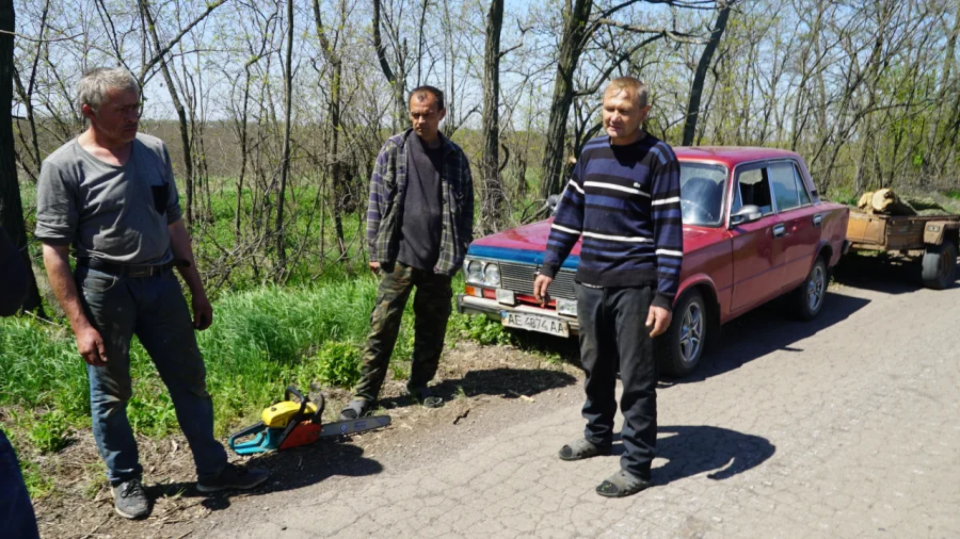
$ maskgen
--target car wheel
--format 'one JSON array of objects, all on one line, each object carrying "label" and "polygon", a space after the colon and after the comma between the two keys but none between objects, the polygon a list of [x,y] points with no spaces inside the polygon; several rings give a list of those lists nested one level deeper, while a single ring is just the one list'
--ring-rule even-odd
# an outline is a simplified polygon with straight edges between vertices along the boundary
[{"label": "car wheel", "polygon": [[922,279],[925,287],[940,290],[947,288],[953,284],[956,279],[957,253],[957,246],[951,241],[945,241],[942,245],[937,246],[931,245],[927,247],[922,262]]},{"label": "car wheel", "polygon": [[702,295],[697,289],[684,294],[674,309],[671,324],[666,333],[657,341],[660,352],[660,371],[672,377],[682,377],[690,374],[697,366],[703,355],[707,341],[710,317]]},{"label": "car wheel", "polygon": [[826,263],[821,256],[816,261],[807,277],[793,295],[794,310],[798,318],[806,321],[813,320],[821,311],[826,298],[826,293],[828,285],[828,276]]}]

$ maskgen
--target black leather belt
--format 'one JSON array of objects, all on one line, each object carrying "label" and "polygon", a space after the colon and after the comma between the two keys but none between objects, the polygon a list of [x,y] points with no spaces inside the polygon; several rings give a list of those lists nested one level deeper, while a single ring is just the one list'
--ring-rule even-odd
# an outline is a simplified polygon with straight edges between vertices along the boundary
[{"label": "black leather belt", "polygon": [[165,264],[157,265],[132,265],[115,263],[101,260],[95,258],[83,257],[77,259],[77,265],[81,267],[88,267],[95,270],[111,274],[120,277],[131,277],[135,278],[148,277],[159,274],[175,266],[176,262],[173,260]]}]

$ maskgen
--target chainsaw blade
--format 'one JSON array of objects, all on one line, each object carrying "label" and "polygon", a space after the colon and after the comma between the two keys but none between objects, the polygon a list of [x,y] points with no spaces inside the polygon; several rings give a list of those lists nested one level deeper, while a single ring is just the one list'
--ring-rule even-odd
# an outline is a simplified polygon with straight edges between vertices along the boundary
[{"label": "chainsaw blade", "polygon": [[324,424],[319,437],[328,437],[346,435],[362,432],[378,428],[384,427],[390,424],[391,420],[390,416],[383,415]]}]

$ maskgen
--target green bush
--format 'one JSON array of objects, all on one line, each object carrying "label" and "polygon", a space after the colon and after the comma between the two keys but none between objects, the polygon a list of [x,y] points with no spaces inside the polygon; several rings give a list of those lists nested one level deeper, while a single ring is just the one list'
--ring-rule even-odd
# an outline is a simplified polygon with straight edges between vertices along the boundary
[{"label": "green bush", "polygon": [[67,435],[68,429],[68,423],[65,414],[60,410],[53,410],[42,415],[33,425],[29,432],[28,437],[30,442],[41,454],[56,453],[65,447],[68,443]]},{"label": "green bush", "polygon": [[448,335],[456,339],[467,339],[472,340],[482,345],[505,345],[512,344],[512,336],[501,323],[491,320],[484,316],[473,316],[458,314],[453,314],[448,327]]},{"label": "green bush", "polygon": [[361,378],[361,355],[359,346],[347,343],[335,341],[328,341],[321,346],[315,358],[318,370],[318,377],[324,384],[347,388],[352,388]]}]

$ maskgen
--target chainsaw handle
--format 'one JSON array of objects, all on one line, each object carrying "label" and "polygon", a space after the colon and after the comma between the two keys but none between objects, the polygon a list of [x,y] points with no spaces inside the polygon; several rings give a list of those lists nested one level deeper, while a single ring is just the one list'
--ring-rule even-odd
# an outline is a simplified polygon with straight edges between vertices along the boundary
[{"label": "chainsaw handle", "polygon": [[296,396],[298,399],[300,404],[300,408],[298,412],[298,416],[302,417],[306,409],[306,405],[308,401],[303,395],[296,387],[291,385],[286,388],[284,396],[284,400],[291,401],[291,395]]},{"label": "chainsaw handle", "polygon": [[322,420],[322,415],[325,408],[325,399],[322,393],[316,392],[309,395],[313,399],[317,406],[317,410],[314,414],[311,422],[315,424],[320,424]]},{"label": "chainsaw handle", "polygon": [[265,424],[261,421],[254,425],[245,428],[231,435],[228,442],[228,446],[235,451],[239,453],[237,440],[258,434],[266,430]]}]

